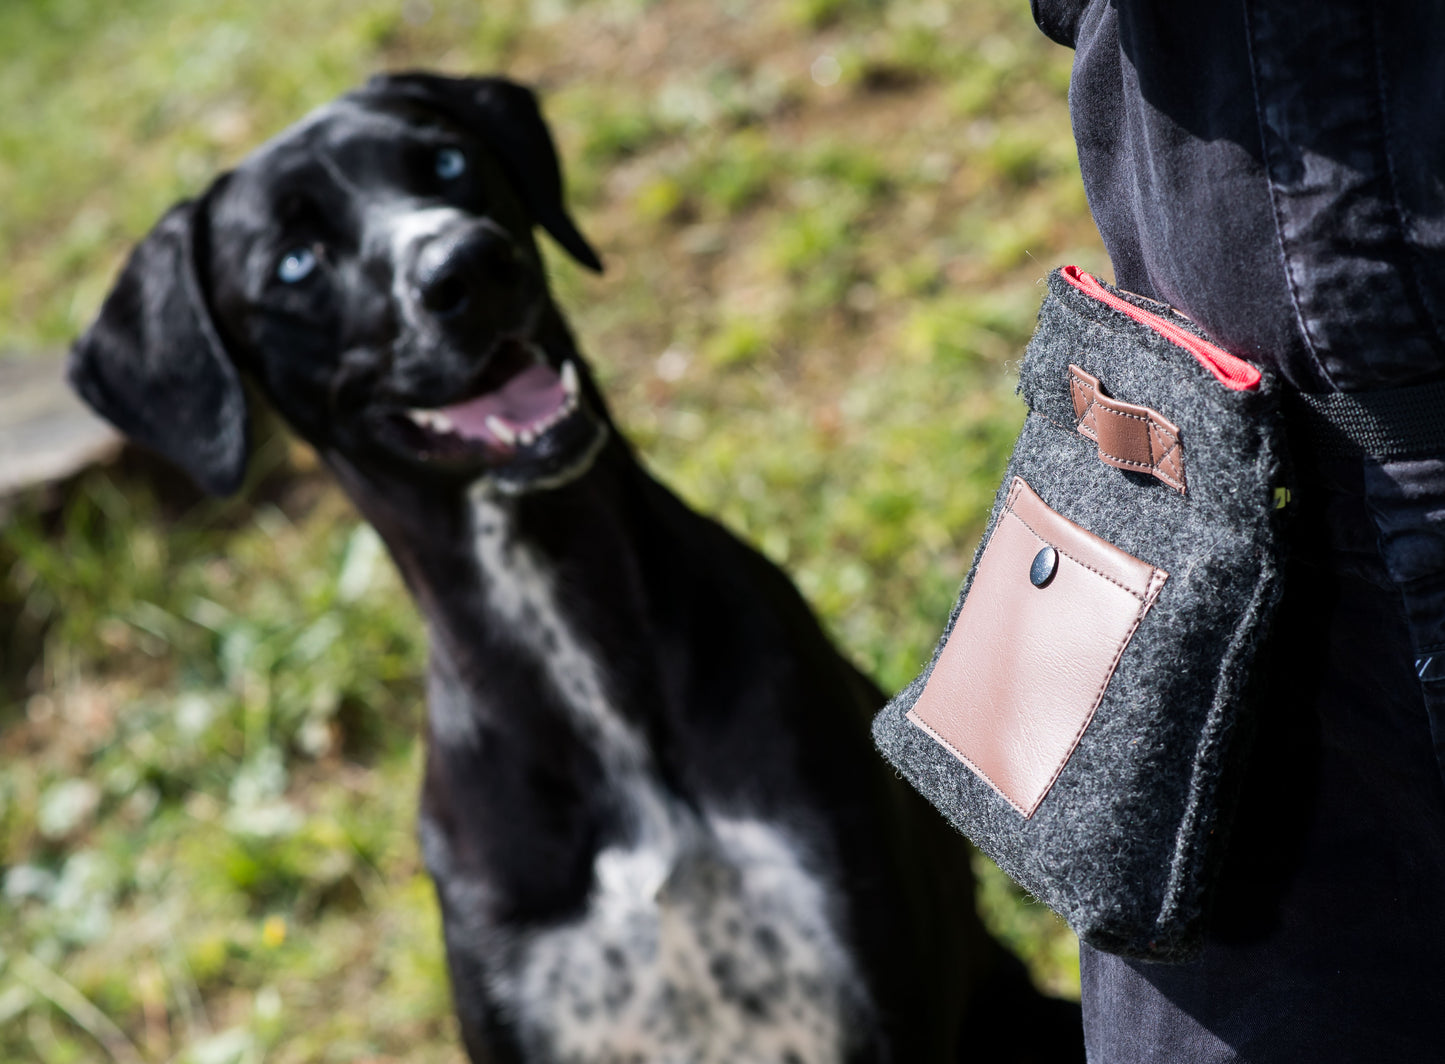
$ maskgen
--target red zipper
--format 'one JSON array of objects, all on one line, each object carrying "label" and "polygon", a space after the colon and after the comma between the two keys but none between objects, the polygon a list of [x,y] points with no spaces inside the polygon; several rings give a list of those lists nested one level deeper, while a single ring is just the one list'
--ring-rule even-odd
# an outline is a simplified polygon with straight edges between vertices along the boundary
[{"label": "red zipper", "polygon": [[1229,389],[1239,391],[1256,389],[1261,382],[1261,373],[1254,366],[1160,316],[1145,310],[1111,293],[1094,277],[1075,266],[1065,266],[1061,272],[1066,281],[1081,291],[1153,330],[1187,351]]}]

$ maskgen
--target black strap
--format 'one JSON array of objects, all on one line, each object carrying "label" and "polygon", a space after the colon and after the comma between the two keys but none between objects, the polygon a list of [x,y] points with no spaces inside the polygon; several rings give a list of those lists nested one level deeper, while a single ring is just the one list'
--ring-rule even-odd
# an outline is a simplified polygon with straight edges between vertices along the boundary
[{"label": "black strap", "polygon": [[1297,447],[1302,443],[1323,457],[1368,457],[1393,460],[1445,455],[1445,380],[1422,385],[1357,393],[1289,393],[1289,425]]}]

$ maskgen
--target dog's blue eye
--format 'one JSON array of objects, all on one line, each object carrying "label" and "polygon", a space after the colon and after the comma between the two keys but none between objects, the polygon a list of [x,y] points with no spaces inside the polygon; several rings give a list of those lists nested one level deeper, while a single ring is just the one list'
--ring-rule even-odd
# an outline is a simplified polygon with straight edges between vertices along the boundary
[{"label": "dog's blue eye", "polygon": [[289,250],[281,260],[277,268],[277,276],[283,283],[292,284],[302,281],[313,272],[317,264],[317,257],[312,249],[302,247]]},{"label": "dog's blue eye", "polygon": [[455,148],[443,148],[438,151],[435,157],[435,172],[438,177],[448,181],[456,178],[465,172],[467,163],[463,152]]}]

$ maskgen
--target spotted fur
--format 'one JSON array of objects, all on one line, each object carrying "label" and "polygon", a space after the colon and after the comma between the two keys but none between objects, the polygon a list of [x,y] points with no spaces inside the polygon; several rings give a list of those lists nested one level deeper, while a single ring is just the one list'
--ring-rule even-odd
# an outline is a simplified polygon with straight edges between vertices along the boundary
[{"label": "spotted fur", "polygon": [[750,818],[687,810],[660,787],[648,747],[609,701],[604,668],[571,630],[547,572],[513,534],[506,506],[483,485],[471,493],[475,544],[490,609],[523,651],[536,656],[581,730],[601,753],[609,785],[628,811],[630,839],[598,851],[593,864],[593,886],[581,918],[511,937],[491,978],[491,990],[535,1059],[565,1062],[715,1064],[740,1061],[820,1064],[844,1059],[855,1027],[869,1018],[871,1004],[840,930],[843,904],[783,827]]}]

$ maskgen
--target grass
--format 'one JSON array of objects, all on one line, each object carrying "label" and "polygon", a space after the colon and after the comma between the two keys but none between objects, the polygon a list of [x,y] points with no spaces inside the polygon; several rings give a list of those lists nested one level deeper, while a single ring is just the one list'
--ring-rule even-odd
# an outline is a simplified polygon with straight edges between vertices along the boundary
[{"label": "grass", "polygon": [[[947,614],[1022,413],[1011,378],[1052,264],[1104,265],[1078,183],[1065,103],[1069,55],[1041,38],[1018,0],[801,0],[783,5],[695,0],[407,0],[138,1],[119,9],[96,0],[17,0],[0,8],[0,252],[0,350],[57,347],[88,323],[128,247],[165,207],[308,109],[379,69],[503,70],[540,86],[568,166],[575,214],[609,263],[600,280],[552,256],[553,282],[628,431],[663,479],[787,567],[848,653],[890,689],[916,673]],[[232,502],[202,502],[144,463],[90,471],[59,494],[28,499],[0,530],[0,1059],[41,1061],[458,1061],[433,900],[412,839],[424,644],[419,622],[376,542],[299,446],[268,428],[249,489]],[[1077,993],[1074,941],[1057,921],[981,862],[984,913],[1050,989]]]}]

